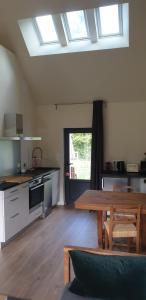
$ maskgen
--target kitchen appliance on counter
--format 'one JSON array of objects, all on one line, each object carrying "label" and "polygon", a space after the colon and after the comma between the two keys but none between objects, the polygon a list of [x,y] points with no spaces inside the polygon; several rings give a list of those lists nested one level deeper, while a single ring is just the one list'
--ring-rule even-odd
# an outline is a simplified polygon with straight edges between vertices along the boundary
[{"label": "kitchen appliance on counter", "polygon": [[144,160],[140,162],[140,172],[146,174],[146,160]]},{"label": "kitchen appliance on counter", "polygon": [[125,162],[123,161],[117,161],[117,171],[120,173],[124,173],[125,171]]},{"label": "kitchen appliance on counter", "polygon": [[44,217],[48,216],[51,212],[52,206],[52,177],[48,174],[49,175],[44,175],[42,179],[42,181],[44,185],[44,195],[43,208],[43,212],[42,216]]},{"label": "kitchen appliance on counter", "polygon": [[112,162],[108,161],[106,162],[105,163],[105,169],[106,171],[110,171],[113,170]]},{"label": "kitchen appliance on counter", "polygon": [[138,163],[128,163],[126,166],[126,171],[129,172],[133,172],[138,173],[139,171],[139,167]]}]

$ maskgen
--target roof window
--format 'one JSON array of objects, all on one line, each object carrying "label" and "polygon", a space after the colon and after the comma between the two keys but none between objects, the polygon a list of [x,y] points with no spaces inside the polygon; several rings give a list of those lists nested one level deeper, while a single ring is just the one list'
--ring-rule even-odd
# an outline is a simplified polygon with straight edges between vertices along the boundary
[{"label": "roof window", "polygon": [[88,38],[87,27],[86,19],[85,14],[86,13],[82,10],[78,11],[76,11],[68,12],[64,14],[64,21],[67,33],[68,39],[70,41],[79,40]]},{"label": "roof window", "polygon": [[54,24],[53,19],[51,15],[48,15],[44,16],[40,16],[35,18],[35,21],[36,29],[38,32],[38,34],[40,41],[41,44],[50,43],[54,43],[58,42],[58,39]]},{"label": "roof window", "polygon": [[105,6],[82,10],[68,12],[52,15],[38,16],[34,18],[19,20],[18,22],[29,52],[31,56],[45,55],[66,53],[90,51],[93,51],[105,49],[111,49],[129,47],[129,3],[124,3],[122,4],[117,4]]},{"label": "roof window", "polygon": [[97,8],[97,20],[99,36],[102,37],[113,35],[117,35],[122,34],[122,15],[121,6],[119,5],[112,5],[108,6],[102,7]]}]

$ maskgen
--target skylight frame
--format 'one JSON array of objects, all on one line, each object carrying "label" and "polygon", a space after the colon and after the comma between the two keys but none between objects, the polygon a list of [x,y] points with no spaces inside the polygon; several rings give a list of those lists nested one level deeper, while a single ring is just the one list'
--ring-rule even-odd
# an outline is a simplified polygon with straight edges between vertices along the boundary
[{"label": "skylight frame", "polygon": [[[99,12],[100,7],[96,8],[95,10],[95,14],[97,25],[97,30],[99,39],[100,38],[112,37],[117,36],[122,36],[123,34],[123,20],[122,5],[120,4],[115,4],[118,5],[118,9],[119,23],[119,32],[117,33],[106,34],[102,34],[102,28],[101,23],[100,10]],[[107,6],[110,6],[115,5],[113,4],[109,5]]]},{"label": "skylight frame", "polygon": [[[40,31],[39,27],[36,20],[37,17],[34,17],[32,21],[33,21],[34,28],[38,37],[38,39],[40,43],[40,45],[49,45],[60,44],[58,34],[54,20],[52,15],[51,14],[45,15],[44,16],[44,17],[47,16],[51,16],[52,18],[53,23],[54,27],[58,40],[54,41],[56,40],[52,41],[44,42],[42,36],[41,32]],[[43,16],[39,16],[39,17],[43,17]]]},{"label": "skylight frame", "polygon": [[80,10],[83,11],[85,23],[85,25],[87,33],[87,37],[76,38],[72,38],[69,24],[68,20],[67,13],[62,14],[62,16],[66,32],[67,36],[69,42],[82,41],[86,40],[90,40],[89,32],[88,23],[86,12],[85,10]]}]

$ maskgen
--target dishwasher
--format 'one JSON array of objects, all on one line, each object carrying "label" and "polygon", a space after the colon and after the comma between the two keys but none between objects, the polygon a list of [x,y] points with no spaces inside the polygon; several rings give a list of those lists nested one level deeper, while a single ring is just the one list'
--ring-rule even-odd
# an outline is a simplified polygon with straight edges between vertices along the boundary
[{"label": "dishwasher", "polygon": [[43,211],[42,215],[44,219],[46,217],[51,213],[52,205],[52,180],[51,176],[47,174],[48,175],[44,175],[42,181],[44,185],[44,194],[43,207]]}]

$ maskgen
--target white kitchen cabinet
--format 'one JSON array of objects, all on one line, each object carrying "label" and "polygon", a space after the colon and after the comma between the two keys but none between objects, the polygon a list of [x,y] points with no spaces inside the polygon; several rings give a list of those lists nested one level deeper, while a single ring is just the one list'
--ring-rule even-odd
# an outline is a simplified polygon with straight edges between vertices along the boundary
[{"label": "white kitchen cabinet", "polygon": [[57,204],[59,200],[60,188],[60,170],[56,170],[54,171],[50,174],[50,175],[52,179],[52,206],[58,205]]},{"label": "white kitchen cabinet", "polygon": [[39,206],[39,207],[30,213],[28,215],[28,224],[31,224],[33,221],[42,216],[42,206]]},{"label": "white kitchen cabinet", "polygon": [[5,191],[1,191],[0,194],[0,243],[5,242],[11,238],[28,224],[29,206],[29,188],[28,183],[24,183]]},{"label": "white kitchen cabinet", "polygon": [[113,185],[116,184],[122,184],[126,186],[127,184],[127,178],[123,178],[109,177],[103,177],[102,180],[102,187],[103,191],[113,191]]}]

